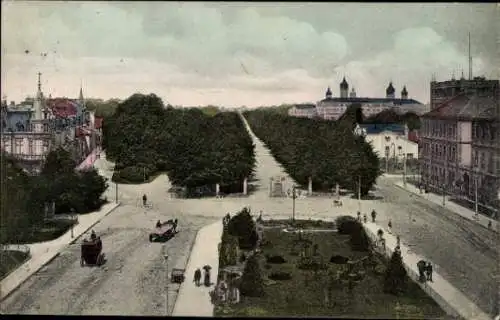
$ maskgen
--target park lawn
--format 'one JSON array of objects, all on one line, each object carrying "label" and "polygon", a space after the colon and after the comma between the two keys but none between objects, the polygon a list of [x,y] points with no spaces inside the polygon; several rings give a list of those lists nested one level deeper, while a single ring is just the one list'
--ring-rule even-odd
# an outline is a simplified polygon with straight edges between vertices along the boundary
[{"label": "park lawn", "polygon": [[43,222],[42,224],[34,227],[28,228],[19,232],[16,238],[8,242],[19,244],[27,244],[43,242],[54,240],[65,234],[76,222],[68,219],[55,220]]},{"label": "park lawn", "polygon": [[5,278],[9,273],[17,268],[25,262],[29,257],[29,253],[20,251],[10,250],[0,250],[0,279]]},{"label": "park lawn", "polygon": [[[416,284],[409,279],[409,287],[406,294],[398,297],[383,293],[383,274],[378,275],[368,269],[363,279],[356,285],[351,293],[341,285],[333,289],[329,306],[325,301],[325,282],[320,275],[315,278],[313,271],[304,271],[297,268],[296,263],[298,256],[292,255],[290,250],[292,241],[298,238],[298,234],[286,233],[282,232],[282,228],[264,228],[264,237],[270,244],[262,246],[261,263],[262,271],[265,279],[274,271],[285,271],[291,273],[293,279],[280,281],[264,280],[265,284],[265,296],[256,298],[242,296],[239,304],[215,308],[215,316],[296,316],[300,317],[313,316],[346,317],[357,318],[373,317],[382,318],[438,318],[446,316],[441,308]],[[347,257],[351,260],[356,260],[368,254],[363,252],[352,252],[349,243],[349,236],[335,233],[323,233],[305,233],[303,237],[318,245],[318,251],[324,262],[328,263],[333,268],[341,268],[337,265],[329,263],[331,256],[336,255]],[[283,264],[268,264],[265,260],[265,255],[280,255],[287,261]],[[387,259],[378,256],[379,263],[383,265],[387,263]],[[319,224],[317,229],[326,229],[326,224]]]}]

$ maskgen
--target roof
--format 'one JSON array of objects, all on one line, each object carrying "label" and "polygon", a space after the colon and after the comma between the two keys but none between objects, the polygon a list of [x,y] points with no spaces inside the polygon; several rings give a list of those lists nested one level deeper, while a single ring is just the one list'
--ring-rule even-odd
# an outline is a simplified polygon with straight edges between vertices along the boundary
[{"label": "roof", "polygon": [[481,119],[492,120],[496,118],[496,110],[498,107],[498,102],[492,97],[472,96],[468,96],[462,93],[444,102],[434,109],[427,113],[426,113],[421,117],[430,118],[438,118],[475,119]]},{"label": "roof", "polygon": [[94,128],[97,129],[101,129],[102,127],[103,122],[103,118],[99,117],[95,117],[94,120]]},{"label": "roof", "polygon": [[311,109],[315,108],[315,105],[313,104],[298,104],[294,106],[295,108],[300,109]]},{"label": "roof", "polygon": [[387,131],[404,134],[405,130],[405,125],[397,124],[361,124],[360,127],[365,130],[367,134],[377,134],[382,132]]},{"label": "roof", "polygon": [[52,111],[55,116],[63,118],[72,117],[77,115],[79,106],[77,102],[73,100],[66,98],[57,98],[53,99],[47,99],[47,107]]},{"label": "roof", "polygon": [[354,97],[344,98],[336,97],[334,98],[326,98],[322,100],[321,101],[321,102],[325,102],[329,101],[333,102],[356,103],[393,103],[397,105],[418,104],[423,105],[423,104],[413,99],[409,99],[387,98],[370,98],[358,97]]},{"label": "roof", "polygon": [[409,140],[413,142],[418,143],[419,141],[418,132],[414,130],[413,130],[408,133],[408,140]]}]

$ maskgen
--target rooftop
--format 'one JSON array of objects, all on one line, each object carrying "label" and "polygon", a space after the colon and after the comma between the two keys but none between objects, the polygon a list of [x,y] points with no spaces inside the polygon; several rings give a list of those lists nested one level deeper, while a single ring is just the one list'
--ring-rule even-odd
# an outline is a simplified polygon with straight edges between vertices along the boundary
[{"label": "rooftop", "polygon": [[389,131],[391,132],[404,134],[405,132],[405,125],[399,124],[361,124],[360,127],[365,130],[367,134],[377,134],[385,131]]},{"label": "rooftop", "polygon": [[323,102],[333,102],[356,103],[393,103],[396,105],[419,104],[423,104],[413,99],[408,99],[386,98],[373,98],[355,97],[343,98],[337,97],[333,97],[335,98],[326,98],[320,101]]},{"label": "rooftop", "polygon": [[422,117],[429,118],[439,118],[476,119],[481,119],[492,120],[496,118],[496,112],[498,108],[498,102],[492,97],[472,96],[468,96],[465,94],[460,94],[442,103],[438,107],[423,115]]}]

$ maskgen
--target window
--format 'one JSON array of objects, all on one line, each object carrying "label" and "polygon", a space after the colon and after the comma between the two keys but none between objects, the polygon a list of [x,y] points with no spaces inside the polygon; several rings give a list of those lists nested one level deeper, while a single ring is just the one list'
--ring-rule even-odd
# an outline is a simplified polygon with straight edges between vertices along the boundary
[{"label": "window", "polygon": [[481,169],[485,169],[486,165],[486,156],[484,152],[481,152],[480,157],[480,167]]},{"label": "window", "polygon": [[45,140],[43,142],[43,153],[48,153],[49,147],[49,141]]},{"label": "window", "polygon": [[412,160],[413,158],[413,153],[408,153],[407,152],[406,157],[408,160]]},{"label": "window", "polygon": [[473,161],[473,166],[478,166],[478,153],[477,151],[473,151],[472,153]]},{"label": "window", "polygon": [[16,138],[15,141],[15,149],[14,153],[18,155],[20,155],[22,153],[22,149],[23,139],[21,138]]},{"label": "window", "polygon": [[33,143],[34,143],[32,138],[29,138],[28,143],[28,152],[30,156],[33,156]]}]

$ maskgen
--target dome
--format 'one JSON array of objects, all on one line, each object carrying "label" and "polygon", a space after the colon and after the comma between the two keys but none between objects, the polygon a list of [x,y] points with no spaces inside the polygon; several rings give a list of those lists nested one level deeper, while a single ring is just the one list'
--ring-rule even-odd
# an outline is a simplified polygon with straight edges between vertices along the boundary
[{"label": "dome", "polygon": [[387,95],[391,95],[395,93],[395,89],[394,88],[392,82],[390,82],[388,88],[387,86],[386,93]]},{"label": "dome", "polygon": [[331,87],[328,87],[325,94],[327,98],[328,97],[331,97],[332,96],[332,92],[330,88]]},{"label": "dome", "polygon": [[348,89],[348,84],[344,76],[342,83],[341,81],[340,88],[343,89]]},{"label": "dome", "polygon": [[404,86],[402,91],[401,94],[404,95],[408,95],[408,90],[407,92],[406,86]]}]

